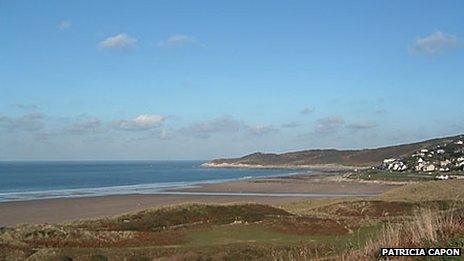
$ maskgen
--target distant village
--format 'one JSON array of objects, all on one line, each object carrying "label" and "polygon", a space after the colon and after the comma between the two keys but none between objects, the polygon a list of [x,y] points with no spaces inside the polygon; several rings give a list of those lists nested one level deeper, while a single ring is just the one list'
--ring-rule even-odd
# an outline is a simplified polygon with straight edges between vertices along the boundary
[{"label": "distant village", "polygon": [[[421,149],[409,156],[399,159],[391,158],[383,160],[383,164],[379,168],[384,170],[388,170],[394,172],[402,172],[406,171],[410,172],[429,173],[431,174],[439,172],[445,174],[448,172],[459,172],[464,171],[464,137],[459,137],[461,138],[448,143]],[[448,175],[441,175],[442,179],[447,179]]]}]

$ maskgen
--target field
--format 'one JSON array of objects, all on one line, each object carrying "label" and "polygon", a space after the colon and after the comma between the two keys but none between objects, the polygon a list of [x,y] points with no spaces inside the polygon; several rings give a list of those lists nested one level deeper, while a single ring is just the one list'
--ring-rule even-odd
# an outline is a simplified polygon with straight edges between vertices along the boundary
[{"label": "field", "polygon": [[354,260],[375,260],[379,246],[451,246],[464,247],[464,206],[462,200],[464,196],[464,180],[420,182],[401,187],[375,197],[308,200],[276,207],[256,204],[239,204],[217,205],[191,204],[152,209],[111,218],[81,221],[55,225],[23,225],[0,229],[0,260],[151,260],[155,258],[174,260],[299,260],[303,259]]}]

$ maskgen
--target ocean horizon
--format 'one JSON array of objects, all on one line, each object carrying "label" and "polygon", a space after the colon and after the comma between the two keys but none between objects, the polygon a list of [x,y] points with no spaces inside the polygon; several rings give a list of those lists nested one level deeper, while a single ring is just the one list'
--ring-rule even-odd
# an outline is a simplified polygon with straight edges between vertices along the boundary
[{"label": "ocean horizon", "polygon": [[200,184],[217,183],[250,178],[289,175],[301,173],[301,170],[289,169],[257,169],[235,168],[222,169],[214,168],[207,168],[200,166],[207,161],[195,160],[104,160],[92,161],[87,160],[83,161],[0,161],[0,202],[35,200],[40,199],[63,198],[139,194],[159,194],[164,192],[168,189],[193,187]]}]

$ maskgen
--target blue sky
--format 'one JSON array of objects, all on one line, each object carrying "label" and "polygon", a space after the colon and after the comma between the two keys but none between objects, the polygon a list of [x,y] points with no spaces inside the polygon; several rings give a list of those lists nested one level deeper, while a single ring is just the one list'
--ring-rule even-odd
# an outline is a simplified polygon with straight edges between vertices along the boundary
[{"label": "blue sky", "polygon": [[131,159],[203,159],[238,156],[256,151],[275,152],[316,148],[362,148],[389,145],[464,132],[463,80],[464,56],[464,3],[460,1],[153,1],[20,1],[6,0],[0,3],[0,160]]}]

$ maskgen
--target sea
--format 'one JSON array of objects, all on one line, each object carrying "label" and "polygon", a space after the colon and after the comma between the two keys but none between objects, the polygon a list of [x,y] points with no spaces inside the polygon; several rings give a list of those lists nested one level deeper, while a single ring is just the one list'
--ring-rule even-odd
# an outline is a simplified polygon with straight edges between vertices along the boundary
[{"label": "sea", "polygon": [[203,161],[61,161],[47,162],[43,161],[31,162],[13,161],[15,162],[0,162],[0,202],[17,201],[53,198],[86,197],[93,196],[140,194],[174,194],[167,189],[192,187],[207,183],[215,183],[260,177],[293,175],[303,171],[288,169],[257,169],[233,168],[223,169],[202,167]]}]

